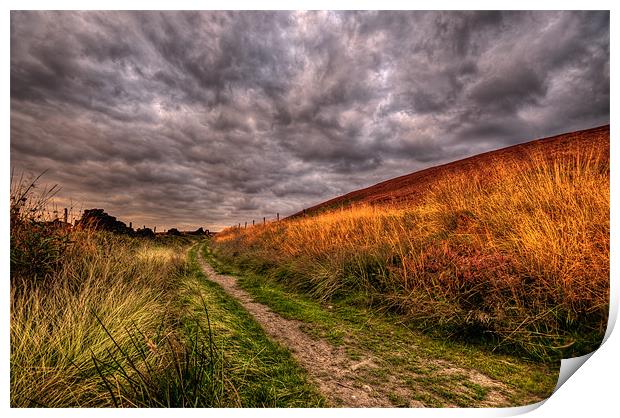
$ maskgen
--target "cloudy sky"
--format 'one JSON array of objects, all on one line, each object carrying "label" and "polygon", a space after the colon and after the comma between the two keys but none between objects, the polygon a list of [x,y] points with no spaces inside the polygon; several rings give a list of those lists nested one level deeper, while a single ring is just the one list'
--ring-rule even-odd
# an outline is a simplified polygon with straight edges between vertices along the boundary
[{"label": "cloudy sky", "polygon": [[71,199],[83,208],[100,207],[124,221],[164,228],[220,227],[247,220],[286,215],[348,191],[420,169],[535,138],[609,123],[609,14],[605,12],[290,12],[82,12],[11,12],[11,166],[18,172],[45,173],[44,182],[61,184],[60,206]]}]

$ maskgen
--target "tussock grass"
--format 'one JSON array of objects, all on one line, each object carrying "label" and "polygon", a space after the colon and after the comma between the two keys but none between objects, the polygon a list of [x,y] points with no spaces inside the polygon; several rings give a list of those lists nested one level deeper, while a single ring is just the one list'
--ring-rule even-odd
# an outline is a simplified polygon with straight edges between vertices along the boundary
[{"label": "tussock grass", "polygon": [[197,320],[182,307],[179,287],[189,271],[185,256],[189,243],[182,239],[168,239],[164,242],[121,236],[85,228],[71,228],[44,223],[44,213],[49,190],[39,190],[34,183],[17,183],[12,187],[11,208],[11,307],[10,320],[11,406],[17,407],[186,406],[226,406],[227,399],[222,395],[224,366],[214,350],[210,330],[207,326],[189,326]]},{"label": "tussock grass", "polygon": [[[157,386],[177,359],[184,354],[186,339],[178,330],[177,319],[180,315],[175,301],[175,290],[184,268],[184,258],[172,249],[154,251],[168,253],[168,257],[144,257],[153,251],[151,244],[90,231],[70,232],[71,243],[61,268],[48,278],[45,285],[24,280],[11,287],[11,402],[13,406],[165,406],[182,399],[161,397]],[[174,385],[176,376],[168,376],[167,382]]]},{"label": "tussock grass", "polygon": [[11,210],[11,352],[10,401],[12,407],[205,407],[320,406],[325,402],[286,349],[272,342],[246,311],[215,284],[206,282],[195,258],[197,240],[192,237],[162,237],[147,239],[46,223],[45,211],[50,189],[40,191],[36,185],[17,182],[12,189]]},{"label": "tussock grass", "polygon": [[532,152],[527,159],[494,161],[484,177],[471,172],[453,175],[435,184],[419,201],[400,206],[360,206],[244,229],[230,228],[217,235],[213,243],[217,255],[227,262],[271,277],[324,300],[355,292],[367,293],[369,303],[395,309],[409,317],[422,328],[442,331],[461,338],[490,341],[498,348],[521,352],[542,359],[584,354],[597,347],[604,334],[608,311],[609,269],[609,155],[596,148],[559,154],[551,158],[539,152]]}]

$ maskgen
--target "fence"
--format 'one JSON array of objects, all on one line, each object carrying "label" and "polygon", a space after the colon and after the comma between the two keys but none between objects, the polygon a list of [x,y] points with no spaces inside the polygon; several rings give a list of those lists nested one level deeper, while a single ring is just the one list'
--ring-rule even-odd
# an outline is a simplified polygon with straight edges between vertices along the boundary
[{"label": "fence", "polygon": [[[267,219],[267,217],[263,217],[262,219],[262,223],[264,226],[268,222],[274,222],[272,221],[279,222],[280,220],[280,215],[279,211],[276,215],[275,219],[271,220]],[[231,228],[236,228],[240,229],[242,228],[242,224],[243,223],[239,222],[236,224],[231,226]],[[247,229],[248,225],[248,221],[244,221],[243,224],[243,229]],[[252,218],[251,224],[252,222],[252,227],[256,226],[256,220]],[[305,209],[304,212],[305,214]]]}]

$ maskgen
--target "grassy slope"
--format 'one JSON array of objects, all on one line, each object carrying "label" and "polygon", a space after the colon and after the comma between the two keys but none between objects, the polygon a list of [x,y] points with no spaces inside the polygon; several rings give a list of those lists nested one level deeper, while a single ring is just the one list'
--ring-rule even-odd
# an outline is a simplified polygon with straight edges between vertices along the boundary
[{"label": "grassy slope", "polygon": [[190,273],[187,277],[185,302],[191,313],[190,317],[202,316],[202,325],[206,326],[207,319],[202,306],[202,299],[206,303],[215,345],[219,354],[224,358],[224,367],[228,384],[236,391],[232,406],[253,407],[321,407],[325,402],[315,388],[308,383],[304,370],[300,368],[287,350],[269,339],[260,327],[240,304],[231,298],[216,284],[207,280],[196,262],[196,246],[189,252],[190,266]]},{"label": "grassy slope", "polygon": [[599,347],[607,322],[609,294],[609,130],[601,128],[590,136],[580,133],[563,136],[563,152],[555,153],[546,146],[557,142],[541,142],[534,152],[523,152],[517,160],[512,160],[513,152],[496,159],[483,156],[484,170],[460,169],[422,183],[420,187],[432,186],[423,199],[410,201],[405,205],[364,205],[245,228],[228,228],[214,237],[213,246],[223,259],[240,267],[268,276],[322,300],[360,292],[370,296],[371,301],[397,311],[415,321],[420,328],[438,330],[467,339],[493,339],[494,346],[511,353],[522,353],[543,361],[583,355]]},{"label": "grassy slope", "polygon": [[[338,346],[344,346],[351,359],[360,359],[364,352],[370,351],[380,360],[377,367],[369,374],[364,375],[360,384],[384,380],[396,371],[405,381],[414,398],[425,405],[439,407],[447,405],[469,406],[485,400],[486,388],[459,375],[441,375],[442,361],[447,361],[458,367],[477,370],[492,378],[504,383],[509,390],[505,393],[511,405],[524,405],[549,396],[557,381],[560,364],[540,365],[515,357],[493,353],[483,348],[445,340],[433,339],[419,332],[409,329],[394,315],[379,312],[355,300],[358,295],[348,299],[334,300],[325,305],[262,276],[239,270],[218,260],[205,244],[203,251],[205,258],[221,273],[238,275],[239,284],[259,301],[284,317],[305,322],[305,331],[318,338],[323,338]],[[390,397],[395,406],[405,401],[396,389]]]},{"label": "grassy slope", "polygon": [[561,154],[607,147],[607,158],[609,151],[609,145],[610,125],[598,127],[531,141],[484,153],[460,160],[437,166],[432,167],[384,181],[366,188],[353,191],[318,204],[290,216],[290,218],[318,213],[338,208],[345,208],[357,203],[364,202],[374,204],[399,203],[415,201],[421,199],[434,184],[445,180],[456,173],[492,174],[488,167],[496,160],[512,159],[526,161],[533,152],[543,152],[551,158]]}]

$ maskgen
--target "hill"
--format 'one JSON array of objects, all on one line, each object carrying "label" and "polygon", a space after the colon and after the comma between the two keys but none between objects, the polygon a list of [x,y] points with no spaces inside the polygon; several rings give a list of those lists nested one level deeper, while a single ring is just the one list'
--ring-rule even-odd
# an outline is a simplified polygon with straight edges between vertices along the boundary
[{"label": "hill", "polygon": [[390,203],[395,204],[415,201],[433,185],[458,172],[469,172],[484,173],[493,168],[491,163],[500,160],[522,160],[528,157],[533,152],[539,152],[549,158],[554,158],[559,154],[575,152],[579,150],[598,149],[603,149],[609,157],[610,125],[599,127],[567,133],[535,140],[504,148],[484,153],[449,163],[425,169],[384,181],[369,187],[353,191],[318,204],[294,214],[290,218],[349,206],[356,203],[368,203],[373,205]]}]

